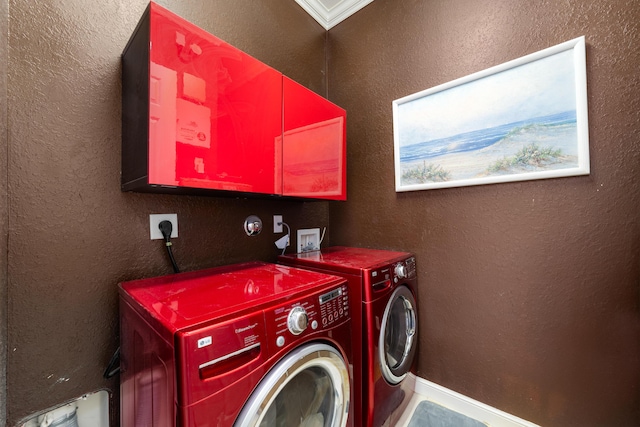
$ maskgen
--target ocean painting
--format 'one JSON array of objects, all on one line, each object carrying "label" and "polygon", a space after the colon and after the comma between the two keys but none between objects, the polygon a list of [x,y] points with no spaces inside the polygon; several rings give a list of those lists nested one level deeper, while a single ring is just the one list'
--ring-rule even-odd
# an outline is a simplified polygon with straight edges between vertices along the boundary
[{"label": "ocean painting", "polygon": [[483,184],[585,174],[589,174],[587,113],[586,104],[586,74],[584,52],[584,38],[579,38],[453,82],[394,101],[394,134],[396,181],[396,191],[403,191]]}]

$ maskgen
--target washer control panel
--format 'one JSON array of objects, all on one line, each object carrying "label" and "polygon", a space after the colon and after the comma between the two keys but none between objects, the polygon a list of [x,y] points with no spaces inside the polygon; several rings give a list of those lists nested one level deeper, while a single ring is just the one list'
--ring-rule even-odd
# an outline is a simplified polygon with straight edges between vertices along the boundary
[{"label": "washer control panel", "polygon": [[282,305],[266,313],[267,328],[274,331],[276,336],[275,341],[276,346],[282,347],[297,337],[330,327],[349,318],[349,297],[347,284],[345,283],[323,292],[312,294],[295,301]]},{"label": "washer control panel", "polygon": [[301,334],[307,328],[308,322],[308,315],[305,308],[301,306],[297,306],[292,308],[289,312],[287,320],[288,329],[292,334],[297,335]]},{"label": "washer control panel", "polygon": [[348,311],[349,307],[348,300],[347,286],[345,285],[323,294],[319,296],[318,300],[320,308],[321,320],[322,326],[327,326],[348,316]]}]

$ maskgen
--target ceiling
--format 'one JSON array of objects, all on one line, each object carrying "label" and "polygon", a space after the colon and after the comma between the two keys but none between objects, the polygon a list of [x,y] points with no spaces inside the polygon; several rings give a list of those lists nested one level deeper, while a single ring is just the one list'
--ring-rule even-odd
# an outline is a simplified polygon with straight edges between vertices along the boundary
[{"label": "ceiling", "polygon": [[327,30],[341,22],[370,3],[375,0],[295,0],[300,6]]}]

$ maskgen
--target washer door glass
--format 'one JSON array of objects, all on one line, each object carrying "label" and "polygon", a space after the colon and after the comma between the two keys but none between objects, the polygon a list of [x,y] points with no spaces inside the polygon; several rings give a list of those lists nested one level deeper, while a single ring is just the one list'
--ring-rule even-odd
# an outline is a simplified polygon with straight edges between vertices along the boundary
[{"label": "washer door glass", "polygon": [[394,384],[401,382],[409,371],[411,367],[415,353],[417,341],[417,308],[415,299],[409,288],[405,286],[400,286],[393,293],[385,309],[382,322],[379,341],[379,354],[382,374],[389,383]]},{"label": "washer door glass", "polygon": [[326,344],[312,344],[298,348],[290,353],[274,367],[260,383],[242,410],[234,426],[287,427],[293,426],[310,427],[343,427],[347,424],[350,394],[349,378],[347,365],[338,351]]}]

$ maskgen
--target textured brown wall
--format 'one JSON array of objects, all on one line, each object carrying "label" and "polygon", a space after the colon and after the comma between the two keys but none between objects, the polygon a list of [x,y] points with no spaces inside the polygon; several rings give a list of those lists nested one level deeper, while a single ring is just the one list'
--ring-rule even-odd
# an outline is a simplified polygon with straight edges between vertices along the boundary
[{"label": "textured brown wall", "polygon": [[0,42],[0,426],[5,426],[4,421],[6,417],[6,375],[7,327],[7,261],[8,213],[7,164],[7,153],[8,149],[7,140],[7,77],[8,17],[8,0],[0,0]]},{"label": "textured brown wall", "polygon": [[[634,1],[528,2],[455,0],[451,1],[377,0],[330,31],[330,96],[349,112],[349,202],[331,205],[332,243],[415,250],[421,271],[421,351],[419,373],[428,379],[543,425],[620,426],[640,424],[638,318],[640,262],[639,195],[640,173],[638,55],[640,5]],[[116,282],[170,272],[161,246],[148,240],[148,213],[178,212],[181,236],[175,241],[176,257],[185,270],[247,260],[276,258],[269,232],[251,240],[240,231],[245,215],[258,212],[268,225],[271,213],[282,213],[293,228],[327,224],[327,204],[128,194],[119,193],[120,112],[119,55],[147,2],[87,4],[78,0],[40,3],[10,1],[8,61],[0,61],[0,89],[8,67],[8,104],[1,89],[0,105],[8,110],[8,134],[0,112],[0,164],[8,166],[8,185],[0,176],[0,198],[9,189],[11,204],[0,203],[0,249],[4,254],[9,223],[8,274],[0,274],[0,297],[8,293],[8,330],[8,425],[33,412],[100,388],[117,389],[117,381],[103,381],[100,375],[117,344]],[[396,194],[393,190],[391,100],[562,42],[580,35],[587,37],[592,174],[584,177]],[[217,1],[201,2],[163,1],[164,5],[320,93],[325,90],[324,31],[292,1]],[[6,23],[6,2],[1,2],[0,19]],[[8,135],[9,159],[3,153]],[[6,35],[0,34],[0,56]]]},{"label": "textured brown wall", "polygon": [[[422,377],[544,426],[640,426],[639,292],[640,262],[640,41],[640,3],[634,0],[588,0],[515,2],[511,0],[377,0],[329,32],[329,97],[348,111],[348,203],[330,205],[332,243],[415,251],[420,273],[420,354],[418,372]],[[392,110],[391,101],[580,36],[586,35],[587,49],[591,174],[587,176],[395,194],[394,188]]]},{"label": "textured brown wall", "polygon": [[[9,218],[8,275],[0,270],[1,301],[8,293],[8,321],[0,321],[2,327],[8,326],[7,398],[8,424],[14,426],[22,417],[98,389],[118,390],[117,378],[106,382],[101,376],[118,343],[117,283],[122,280],[168,274],[171,269],[160,241],[149,241],[149,213],[178,213],[179,238],[174,241],[175,256],[184,271],[256,259],[274,262],[277,254],[271,216],[278,212],[293,229],[328,225],[328,202],[292,202],[120,193],[120,55],[146,6],[147,0],[92,2],[77,0],[37,2],[11,0],[9,10],[9,61],[0,60],[0,104],[5,109],[4,67],[8,62],[8,158]],[[159,3],[318,92],[326,92],[325,49],[326,32],[293,1],[269,0],[223,0],[191,2],[168,0]],[[259,214],[267,230],[255,238],[246,237],[242,227],[248,214]],[[0,257],[5,255],[6,203],[0,203]],[[0,120],[0,163],[7,164],[5,153],[5,120]],[[4,198],[7,186],[4,176],[0,177],[0,197]],[[1,3],[0,18],[6,23],[6,2]],[[0,42],[0,59],[6,54]],[[0,41],[7,41],[5,32]]]}]

